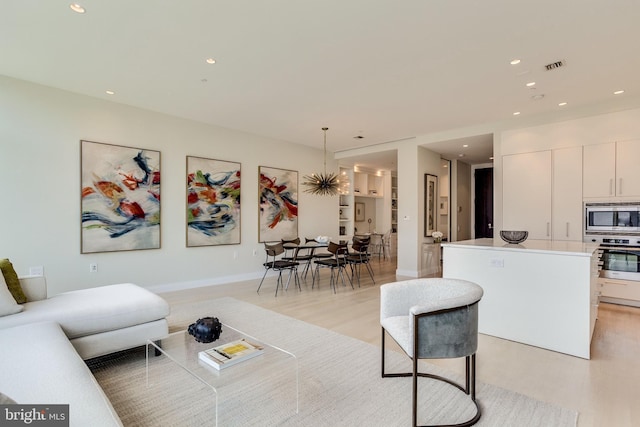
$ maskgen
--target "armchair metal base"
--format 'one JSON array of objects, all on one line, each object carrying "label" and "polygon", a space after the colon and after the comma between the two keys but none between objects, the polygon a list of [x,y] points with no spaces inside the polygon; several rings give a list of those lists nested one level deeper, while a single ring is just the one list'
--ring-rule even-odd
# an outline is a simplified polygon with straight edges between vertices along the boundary
[{"label": "armchair metal base", "polygon": [[[382,345],[381,354],[382,378],[393,377],[413,377],[412,388],[412,426],[417,427],[462,427],[474,425],[478,422],[481,416],[481,410],[475,396],[476,388],[476,353],[465,357],[465,362],[466,366],[465,373],[465,385],[464,387],[449,379],[441,376],[426,373],[418,372],[418,358],[412,357],[413,372],[399,373],[385,373],[385,339],[386,331],[382,327]],[[470,396],[471,400],[476,408],[476,413],[472,418],[467,421],[455,424],[422,425],[418,426],[417,421],[417,397],[418,377],[424,377],[433,379],[447,383],[455,387]]]}]

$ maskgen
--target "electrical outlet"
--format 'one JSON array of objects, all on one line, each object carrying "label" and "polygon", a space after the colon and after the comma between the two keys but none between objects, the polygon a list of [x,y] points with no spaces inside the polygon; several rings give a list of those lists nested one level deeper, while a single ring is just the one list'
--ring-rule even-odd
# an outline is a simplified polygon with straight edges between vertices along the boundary
[{"label": "electrical outlet", "polygon": [[29,275],[34,276],[43,276],[44,274],[43,270],[43,266],[32,266],[34,267],[29,267]]},{"label": "electrical outlet", "polygon": [[96,263],[90,263],[89,269],[90,273],[97,273],[98,271],[98,264]]},{"label": "electrical outlet", "polygon": [[239,252],[235,251],[233,253],[233,259],[237,259],[238,257],[238,253]]},{"label": "electrical outlet", "polygon": [[504,259],[491,259],[490,262],[490,266],[496,268],[504,268]]},{"label": "electrical outlet", "polygon": [[257,250],[255,249],[253,249],[253,255],[254,257],[257,256]]}]

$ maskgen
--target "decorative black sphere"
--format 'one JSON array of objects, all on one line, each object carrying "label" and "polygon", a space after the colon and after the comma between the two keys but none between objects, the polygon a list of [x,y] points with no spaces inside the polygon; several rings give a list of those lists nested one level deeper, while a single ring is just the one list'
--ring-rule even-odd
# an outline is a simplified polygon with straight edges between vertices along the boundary
[{"label": "decorative black sphere", "polygon": [[206,317],[196,320],[198,321],[188,326],[188,333],[194,337],[196,341],[204,343],[209,343],[218,339],[222,331],[222,325],[216,317]]}]

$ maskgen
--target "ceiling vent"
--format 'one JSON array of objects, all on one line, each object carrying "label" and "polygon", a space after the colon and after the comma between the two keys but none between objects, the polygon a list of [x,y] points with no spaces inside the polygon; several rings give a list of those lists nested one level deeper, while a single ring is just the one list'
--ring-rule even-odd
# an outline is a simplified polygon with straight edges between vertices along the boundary
[{"label": "ceiling vent", "polygon": [[550,71],[556,69],[557,69],[566,65],[564,60],[559,60],[561,61],[556,61],[556,62],[545,65],[545,69],[548,71]]}]

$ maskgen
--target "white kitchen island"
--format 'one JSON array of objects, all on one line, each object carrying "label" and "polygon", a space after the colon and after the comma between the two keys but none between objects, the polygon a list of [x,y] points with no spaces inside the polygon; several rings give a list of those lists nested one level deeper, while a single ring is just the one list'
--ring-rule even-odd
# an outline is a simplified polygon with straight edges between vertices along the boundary
[{"label": "white kitchen island", "polygon": [[590,345],[597,315],[598,298],[597,283],[598,269],[597,246],[571,241],[528,240],[520,244],[507,244],[499,239],[480,239],[448,243],[443,243],[443,277],[463,279],[477,283],[485,290],[479,306],[479,333],[490,335],[588,359],[590,358]]}]

